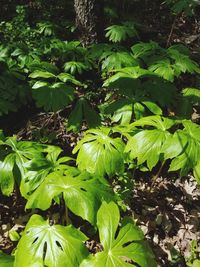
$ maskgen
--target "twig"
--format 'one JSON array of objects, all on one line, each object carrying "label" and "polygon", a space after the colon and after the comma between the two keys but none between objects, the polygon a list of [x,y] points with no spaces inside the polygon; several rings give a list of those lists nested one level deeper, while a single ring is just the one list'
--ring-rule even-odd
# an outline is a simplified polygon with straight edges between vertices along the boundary
[{"label": "twig", "polygon": [[156,182],[156,181],[160,174],[163,168],[166,161],[163,161],[158,171],[154,177],[151,179],[153,180],[151,186],[150,190],[152,190],[152,189],[154,186]]},{"label": "twig", "polygon": [[176,15],[173,22],[169,35],[167,40],[166,47],[169,47],[171,40],[172,35],[175,27],[177,16],[178,15]]}]

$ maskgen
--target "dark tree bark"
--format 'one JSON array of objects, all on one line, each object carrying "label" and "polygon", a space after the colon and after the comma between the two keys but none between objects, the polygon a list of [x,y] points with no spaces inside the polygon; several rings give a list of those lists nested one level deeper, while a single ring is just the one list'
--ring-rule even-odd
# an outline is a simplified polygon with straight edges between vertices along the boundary
[{"label": "dark tree bark", "polygon": [[94,43],[97,43],[102,40],[103,34],[104,25],[103,20],[103,0],[74,0],[74,5],[76,16],[76,25],[78,30],[79,36],[81,43],[85,46],[87,46]]}]

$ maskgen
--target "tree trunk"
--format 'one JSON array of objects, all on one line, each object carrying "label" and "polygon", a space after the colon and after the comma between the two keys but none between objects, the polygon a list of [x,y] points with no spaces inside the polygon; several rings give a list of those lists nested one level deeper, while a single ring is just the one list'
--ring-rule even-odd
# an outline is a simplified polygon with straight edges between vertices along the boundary
[{"label": "tree trunk", "polygon": [[74,5],[76,16],[76,25],[78,30],[79,36],[81,43],[85,46],[87,46],[94,43],[98,43],[101,39],[103,35],[104,24],[103,21],[103,0],[74,0]]}]

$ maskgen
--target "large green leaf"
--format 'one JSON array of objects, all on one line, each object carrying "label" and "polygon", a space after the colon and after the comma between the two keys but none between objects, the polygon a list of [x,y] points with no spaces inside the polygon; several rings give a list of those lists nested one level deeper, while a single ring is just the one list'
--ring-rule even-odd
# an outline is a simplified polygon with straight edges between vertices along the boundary
[{"label": "large green leaf", "polygon": [[132,262],[140,264],[136,266],[149,267],[153,267],[157,266],[154,260],[154,257],[151,251],[145,243],[144,240],[144,236],[142,232],[135,224],[132,220],[128,220],[123,222],[118,234],[117,235],[117,231],[119,224],[120,216],[118,206],[112,202],[108,204],[104,202],[98,212],[97,219],[98,230],[99,230],[100,241],[103,247],[103,251],[91,256],[86,260],[82,262],[81,267],[116,267],[134,266],[130,263]]},{"label": "large green leaf", "polygon": [[0,163],[0,182],[1,190],[4,195],[8,196],[13,192],[14,186],[14,180],[13,169],[15,162],[15,158],[13,154],[9,154],[4,160],[3,163],[1,160]]},{"label": "large green leaf", "polygon": [[172,65],[168,59],[164,59],[166,60],[160,60],[156,62],[154,63],[156,64],[151,65],[149,68],[149,70],[153,72],[158,75],[158,76],[163,78],[172,82],[173,80],[174,82],[174,79],[175,75],[174,70]]},{"label": "large green leaf", "polygon": [[200,106],[200,89],[192,88],[186,88],[182,90],[183,98],[187,99],[191,104],[195,105]]},{"label": "large green leaf", "polygon": [[175,86],[175,85],[168,81],[164,80],[160,78],[155,78],[146,81],[143,83],[142,84],[142,91],[144,91],[147,96],[162,107],[169,107],[173,106],[177,103],[178,95],[177,89]]},{"label": "large green leaf", "polygon": [[114,52],[108,53],[111,55],[109,55],[103,60],[102,65],[102,70],[105,70],[110,71],[115,69],[119,69],[125,67],[130,67],[137,66],[138,64],[138,63],[133,57],[130,53],[126,52],[122,52],[120,51],[118,52]]},{"label": "large green leaf", "polygon": [[77,164],[80,170],[87,170],[88,172],[97,174],[101,176],[106,174],[110,176],[118,173],[122,173],[124,169],[124,157],[123,152],[124,148],[124,144],[120,138],[112,138],[109,136],[110,130],[109,128],[103,128],[97,129],[88,130],[86,134],[83,139],[79,141],[76,147],[74,148],[73,153],[78,153],[77,160]]},{"label": "large green leaf", "polygon": [[39,145],[33,142],[23,141],[18,142],[15,137],[12,137],[8,138],[0,144],[0,149],[5,152],[2,154],[5,154],[0,162],[0,179],[1,189],[4,195],[9,195],[12,193],[14,185],[14,166],[17,166],[19,170],[22,177],[25,175],[25,164],[30,160],[36,158],[41,158],[42,156],[42,146]]},{"label": "large green leaf", "polygon": [[135,58],[141,58],[139,57],[143,58],[144,56],[148,56],[153,54],[154,52],[155,54],[155,50],[161,50],[161,46],[160,48],[157,42],[150,41],[149,43],[144,43],[142,42],[138,43],[131,47],[131,49],[133,53]]},{"label": "large green leaf", "polygon": [[56,78],[56,75],[50,72],[46,71],[38,70],[36,70],[30,74],[29,77],[34,79],[37,78],[42,78],[47,79],[52,78]]},{"label": "large green leaf", "polygon": [[135,28],[133,22],[132,24],[128,23],[127,23],[123,25],[113,25],[106,28],[106,32],[107,31],[105,36],[109,38],[110,41],[114,42],[114,43],[123,41],[127,39],[129,37],[137,36],[137,32]]},{"label": "large green leaf", "polygon": [[74,213],[79,216],[89,221],[90,223],[95,224],[96,220],[96,214],[102,200],[109,200],[113,198],[112,191],[108,185],[101,182],[96,178],[91,177],[88,173],[84,172],[80,173],[76,170],[71,171],[66,171],[65,175],[58,173],[53,173],[46,177],[45,181],[41,184],[37,190],[30,196],[27,203],[26,208],[39,208],[45,210],[49,208],[54,197],[59,196],[62,192],[67,207]]},{"label": "large green leaf", "polygon": [[101,121],[100,116],[88,103],[88,102],[85,98],[81,97],[77,102],[74,108],[70,114],[69,116],[68,123],[68,130],[71,130],[75,132],[79,131],[81,127],[83,120],[86,120],[87,123],[90,128],[96,127],[100,125]]},{"label": "large green leaf", "polygon": [[15,262],[14,267],[29,267],[27,266],[41,267],[45,266],[52,267],[79,267],[81,262],[88,254],[83,242],[87,240],[86,236],[71,225],[66,227],[59,225],[52,225],[50,226],[48,221],[44,221],[42,217],[38,215],[33,215],[30,219],[24,231],[23,235],[18,244],[15,258]]},{"label": "large green leaf", "polygon": [[174,121],[166,118],[162,118],[158,116],[149,116],[151,117],[146,117],[139,120],[133,123],[132,123],[130,127],[142,126],[146,125],[155,127],[155,129],[148,129],[142,130],[138,133],[137,133],[129,139],[126,147],[125,152],[130,153],[131,160],[137,158],[137,162],[139,165],[147,162],[147,165],[150,170],[157,164],[159,160],[162,160],[162,147],[166,140],[171,137],[171,133],[167,130],[172,127],[174,123]]},{"label": "large green leaf", "polygon": [[182,130],[177,130],[165,143],[162,149],[165,159],[172,159],[169,171],[175,171],[181,169],[181,175],[186,175],[192,168],[195,177],[198,183],[200,183],[200,130],[200,126],[190,121],[183,121],[184,129]]},{"label": "large green leaf", "polygon": [[82,62],[70,61],[69,61],[65,63],[64,65],[64,69],[66,72],[70,72],[73,75],[77,73],[80,74],[82,74],[83,71],[88,69],[89,67],[88,65]]},{"label": "large green leaf", "polygon": [[23,197],[28,198],[31,193],[40,185],[49,173],[56,171],[60,171],[61,173],[68,168],[67,162],[72,161],[73,159],[69,157],[59,157],[59,156],[62,151],[59,147],[52,146],[48,146],[46,147],[48,148],[44,149],[44,153],[48,153],[46,157],[36,157],[33,159],[25,163],[24,167],[26,168],[26,172],[22,178],[21,180],[20,187],[20,191]]},{"label": "large green leaf", "polygon": [[113,122],[120,122],[121,125],[125,125],[130,123],[132,117],[133,111],[133,105],[132,101],[131,101],[127,99],[120,99],[118,100],[113,102],[108,105],[107,106],[104,111],[106,115],[107,114],[113,114],[112,119]]},{"label": "large green leaf", "polygon": [[126,78],[137,79],[140,77],[149,76],[154,76],[154,73],[148,70],[141,68],[138,66],[134,67],[128,67],[116,70],[115,71],[116,73],[112,76],[107,79],[104,83],[103,86],[109,86],[113,83],[120,79]]},{"label": "large green leaf", "polygon": [[173,66],[175,73],[177,77],[182,73],[187,73],[185,72],[194,73],[199,73],[200,71],[198,64],[191,59],[186,55],[182,53],[173,47],[172,47],[168,49],[168,52],[170,56],[175,62]]},{"label": "large green leaf", "polygon": [[61,81],[65,83],[68,83],[73,84],[78,86],[82,86],[83,84],[81,82],[74,78],[74,76],[73,76],[68,73],[59,73],[61,74],[57,75],[57,78]]},{"label": "large green leaf", "polygon": [[[44,87],[38,87],[38,82],[35,82],[37,83],[33,85],[33,96],[36,101],[37,106],[42,107],[47,111],[54,111],[54,112],[64,108],[70,103],[71,103],[74,97],[74,90],[71,86],[65,85],[65,84],[61,82],[53,83],[52,85],[43,83]],[[42,85],[41,83],[40,81],[40,85]]]}]

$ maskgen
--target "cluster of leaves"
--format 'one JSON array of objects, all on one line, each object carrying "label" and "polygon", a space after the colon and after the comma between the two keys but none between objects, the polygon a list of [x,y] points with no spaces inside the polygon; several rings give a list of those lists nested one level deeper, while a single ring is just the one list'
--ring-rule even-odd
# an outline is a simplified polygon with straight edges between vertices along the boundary
[{"label": "cluster of leaves", "polygon": [[[98,227],[101,242],[104,250],[95,257],[89,255],[84,243],[88,238],[79,230],[70,225],[66,226],[56,225],[52,226],[39,215],[33,215],[30,219],[23,233],[16,250],[15,257],[9,257],[1,254],[0,261],[1,265],[10,264],[7,266],[30,266],[37,264],[36,266],[73,266],[100,266],[103,259],[108,267],[112,267],[119,262],[123,266],[122,256],[135,262],[144,264],[143,267],[148,266],[148,261],[152,262],[152,266],[156,266],[152,252],[147,246],[142,233],[132,220],[125,220],[116,239],[115,236],[120,220],[119,209],[115,203],[110,201],[115,200],[114,194],[106,181],[99,175],[92,175],[84,171],[81,172],[76,168],[67,164],[73,158],[65,157],[60,157],[61,149],[57,147],[40,145],[36,143],[25,141],[21,141],[17,142],[15,138],[5,138],[1,132],[1,152],[0,176],[1,189],[4,194],[8,195],[12,192],[14,185],[14,177],[19,185],[21,193],[27,200],[26,209],[33,209],[38,208],[45,210],[49,208],[53,199],[59,204],[62,197],[66,205],[70,211],[88,221],[93,225]],[[109,253],[112,249],[113,256]]]},{"label": "cluster of leaves", "polygon": [[21,105],[26,103],[30,94],[30,88],[23,73],[18,69],[13,68],[9,68],[7,64],[4,61],[0,62],[0,96],[1,94],[0,103],[0,116],[4,114],[8,114],[8,112],[12,111],[16,111]]}]

